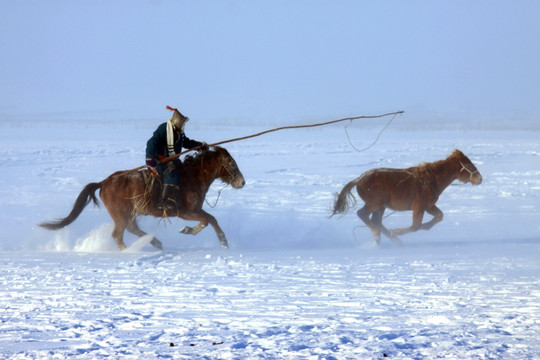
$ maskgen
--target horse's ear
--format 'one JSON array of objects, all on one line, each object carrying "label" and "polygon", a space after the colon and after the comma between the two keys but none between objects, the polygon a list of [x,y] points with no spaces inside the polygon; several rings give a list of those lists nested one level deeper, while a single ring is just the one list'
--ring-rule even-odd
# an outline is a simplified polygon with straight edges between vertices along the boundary
[{"label": "horse's ear", "polygon": [[461,150],[457,149],[455,149],[452,154],[453,156],[462,157],[464,156],[463,152]]}]

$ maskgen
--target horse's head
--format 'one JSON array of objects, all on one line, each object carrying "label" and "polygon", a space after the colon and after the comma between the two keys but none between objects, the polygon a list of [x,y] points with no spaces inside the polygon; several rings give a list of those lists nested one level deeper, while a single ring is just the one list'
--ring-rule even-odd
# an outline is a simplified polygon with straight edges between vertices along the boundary
[{"label": "horse's head", "polygon": [[216,146],[214,148],[218,155],[218,177],[224,182],[231,185],[233,188],[238,189],[242,188],[245,184],[244,178],[237,165],[236,162],[226,149]]},{"label": "horse's head", "polygon": [[460,169],[457,176],[458,180],[464,183],[469,182],[474,185],[478,185],[482,183],[482,176],[475,166],[468,157],[459,150],[455,150],[452,155],[459,161]]}]

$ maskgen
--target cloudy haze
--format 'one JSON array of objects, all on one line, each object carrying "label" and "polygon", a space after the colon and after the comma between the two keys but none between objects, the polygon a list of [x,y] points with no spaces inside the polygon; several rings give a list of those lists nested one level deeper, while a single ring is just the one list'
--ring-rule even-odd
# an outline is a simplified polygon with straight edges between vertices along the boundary
[{"label": "cloudy haze", "polygon": [[532,1],[372,2],[360,1],[65,1],[2,1],[0,5],[0,119],[39,119],[64,118],[68,120],[133,119],[162,119],[168,116],[164,105],[176,106],[196,121],[287,122],[405,110],[409,120],[523,121],[536,124],[540,115],[540,26],[538,20],[540,5]]}]

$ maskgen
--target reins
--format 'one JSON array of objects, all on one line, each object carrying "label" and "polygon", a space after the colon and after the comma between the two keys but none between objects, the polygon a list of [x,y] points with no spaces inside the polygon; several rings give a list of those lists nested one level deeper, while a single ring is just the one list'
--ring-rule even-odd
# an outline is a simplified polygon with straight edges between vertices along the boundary
[{"label": "reins", "polygon": [[213,205],[206,199],[206,197],[205,196],[205,201],[207,205],[211,208],[215,208],[216,207],[221,195],[221,192],[227,187],[231,185],[225,183],[223,187],[218,190],[218,194],[216,199]]},{"label": "reins", "polygon": [[[218,194],[216,199],[213,205],[211,205],[209,201],[206,198],[204,199],[206,203],[209,207],[214,208],[216,207],[221,195],[221,192],[230,185],[229,183],[225,183],[223,187],[222,187],[218,190]],[[230,167],[223,163],[225,162],[223,160],[221,165],[222,165],[228,173],[231,179],[231,181],[234,176],[234,175]]]}]

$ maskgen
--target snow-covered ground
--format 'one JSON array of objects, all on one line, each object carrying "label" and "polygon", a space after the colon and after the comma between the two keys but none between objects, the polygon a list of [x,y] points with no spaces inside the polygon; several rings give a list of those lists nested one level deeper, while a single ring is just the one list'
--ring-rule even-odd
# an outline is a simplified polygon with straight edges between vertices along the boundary
[{"label": "snow-covered ground", "polygon": [[[229,239],[230,250],[222,250],[211,227],[194,237],[177,233],[186,221],[140,218],[141,228],[162,240],[165,249],[161,253],[146,245],[147,239],[126,235],[129,251],[119,252],[109,234],[113,225],[105,209],[89,207],[66,229],[50,233],[35,224],[67,215],[84,184],[101,180],[116,170],[135,168],[143,163],[145,142],[158,123],[135,122],[0,122],[0,146],[0,358],[19,359],[79,358],[84,359],[376,359],[386,357],[396,359],[540,359],[540,131],[491,130],[485,125],[472,129],[415,123],[412,130],[406,115],[397,118],[374,146],[360,153],[352,148],[342,124],[307,130],[288,130],[226,145],[248,182],[242,190],[223,188],[216,182],[208,194],[207,211],[215,215]],[[475,163],[485,179],[480,186],[449,186],[438,202],[446,217],[431,230],[404,235],[402,248],[385,239],[377,248],[353,211],[341,218],[328,218],[335,194],[350,180],[374,167],[404,167],[444,158],[457,147]],[[252,126],[214,126],[193,120],[188,126],[187,136],[210,143],[263,130]],[[348,128],[349,140],[359,149],[369,146],[388,119],[364,121]],[[394,213],[384,220],[389,228],[410,224],[411,213]]]}]

